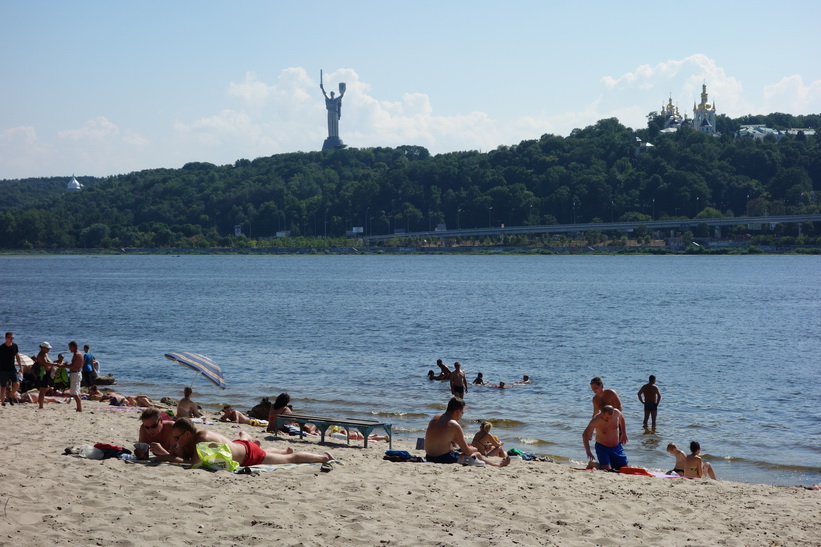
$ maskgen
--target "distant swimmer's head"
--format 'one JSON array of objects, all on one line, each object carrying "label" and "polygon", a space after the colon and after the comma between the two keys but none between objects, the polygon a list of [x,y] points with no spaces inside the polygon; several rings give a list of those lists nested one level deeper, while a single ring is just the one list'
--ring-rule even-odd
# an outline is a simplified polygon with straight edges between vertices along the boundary
[{"label": "distant swimmer's head", "polygon": [[437,365],[442,366],[443,364],[443,363],[442,359],[437,359]]},{"label": "distant swimmer's head", "polygon": [[612,418],[614,414],[614,407],[610,405],[605,405],[601,411],[601,417],[605,422],[609,422]]},{"label": "distant swimmer's head", "polygon": [[456,370],[459,370],[461,366],[461,363],[457,361],[458,362],[454,362],[454,366]]},{"label": "distant swimmer's head", "polygon": [[650,375],[649,378],[649,382],[650,384],[654,384],[656,382],[656,378],[655,375]]}]

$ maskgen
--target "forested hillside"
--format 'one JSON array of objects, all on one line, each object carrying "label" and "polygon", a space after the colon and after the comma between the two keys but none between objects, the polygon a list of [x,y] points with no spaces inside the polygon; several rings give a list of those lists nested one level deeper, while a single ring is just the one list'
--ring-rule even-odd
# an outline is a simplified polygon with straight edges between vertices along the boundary
[{"label": "forested hillside", "polygon": [[[819,135],[764,139],[734,138],[734,130],[743,122],[818,128],[821,116],[774,115],[734,120],[719,116],[720,138],[710,137],[686,127],[674,133],[658,133],[658,120],[651,115],[648,128],[636,132],[609,118],[564,137],[548,135],[484,153],[469,151],[431,156],[424,147],[411,146],[283,154],[221,166],[192,162],[179,169],[153,169],[100,179],[77,176],[87,188],[77,193],[65,193],[67,179],[0,180],[0,248],[247,246],[286,230],[296,238],[342,237],[355,225],[374,235],[403,228],[410,232],[428,230],[440,223],[460,228],[704,216],[731,216],[818,212],[817,192],[821,183],[821,139]],[[654,145],[637,152],[637,138]],[[234,238],[234,225],[241,225],[243,236]]]}]

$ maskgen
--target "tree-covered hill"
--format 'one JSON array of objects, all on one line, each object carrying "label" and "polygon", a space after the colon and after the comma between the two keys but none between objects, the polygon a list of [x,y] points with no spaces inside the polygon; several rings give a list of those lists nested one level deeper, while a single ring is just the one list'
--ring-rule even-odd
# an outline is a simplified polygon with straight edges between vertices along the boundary
[{"label": "tree-covered hill", "polygon": [[[816,193],[821,185],[821,135],[763,139],[734,138],[735,129],[741,124],[758,123],[819,128],[821,116],[772,115],[734,120],[719,116],[720,137],[710,137],[685,126],[674,133],[660,133],[652,115],[647,129],[636,132],[609,118],[564,137],[548,135],[484,153],[469,151],[431,156],[425,148],[413,146],[283,154],[221,166],[191,162],[178,169],[154,169],[100,179],[77,177],[86,187],[81,192],[65,193],[66,179],[0,180],[0,248],[127,247],[195,247],[234,246],[287,231],[294,237],[341,237],[357,225],[369,233],[387,233],[401,227],[410,232],[428,230],[443,222],[453,228],[562,223],[726,215],[731,216],[818,212]],[[638,150],[637,138],[654,146]],[[234,237],[234,225],[242,226],[242,237]]]}]

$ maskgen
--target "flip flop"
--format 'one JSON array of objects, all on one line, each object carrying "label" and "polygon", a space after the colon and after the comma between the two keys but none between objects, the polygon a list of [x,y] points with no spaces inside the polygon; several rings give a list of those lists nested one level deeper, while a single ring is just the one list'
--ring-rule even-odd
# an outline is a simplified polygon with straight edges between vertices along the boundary
[{"label": "flip flop", "polygon": [[332,471],[333,470],[333,466],[329,463],[323,463],[320,468],[321,472],[323,472],[327,473]]}]

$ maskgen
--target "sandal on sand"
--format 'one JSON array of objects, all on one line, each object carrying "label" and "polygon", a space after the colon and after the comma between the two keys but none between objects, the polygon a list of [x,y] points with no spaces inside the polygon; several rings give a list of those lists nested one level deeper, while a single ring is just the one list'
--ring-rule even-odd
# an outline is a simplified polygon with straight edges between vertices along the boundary
[{"label": "sandal on sand", "polygon": [[233,472],[236,474],[256,475],[260,475],[258,470],[252,470],[250,467],[246,466],[242,468],[235,471]]},{"label": "sandal on sand", "polygon": [[324,473],[330,472],[333,470],[333,466],[329,463],[323,463],[320,468],[321,472],[326,472]]}]

